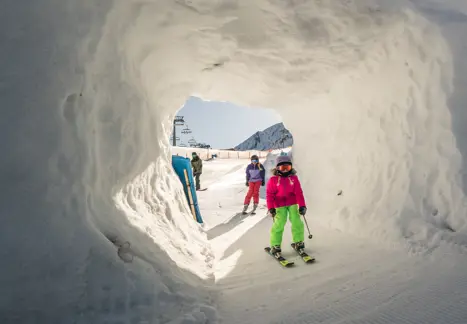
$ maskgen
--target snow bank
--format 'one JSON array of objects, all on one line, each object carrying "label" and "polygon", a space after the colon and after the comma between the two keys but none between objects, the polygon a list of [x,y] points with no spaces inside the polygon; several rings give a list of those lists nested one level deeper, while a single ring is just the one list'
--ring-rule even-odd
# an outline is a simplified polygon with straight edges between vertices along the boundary
[{"label": "snow bank", "polygon": [[[466,205],[461,180],[463,169],[462,156],[466,154],[464,134],[454,124],[465,123],[465,101],[459,100],[459,92],[466,69],[460,65],[453,66],[462,51],[454,51],[438,28],[410,9],[391,15],[384,10],[376,10],[371,21],[363,19],[371,31],[361,32],[360,40],[347,40],[347,45],[357,42],[360,47],[337,45],[333,48],[344,58],[355,55],[354,67],[341,62],[341,73],[323,93],[310,99],[307,106],[313,116],[307,123],[308,127],[299,127],[303,123],[294,116],[285,115],[284,120],[296,139],[294,150],[296,163],[302,174],[306,174],[305,186],[312,208],[309,213],[326,225],[357,234],[397,243],[402,235],[416,249],[422,244],[424,248],[438,246],[440,238],[461,243],[454,232],[465,232]],[[464,35],[466,30],[465,19],[462,25]],[[345,30],[357,36],[356,31]]]},{"label": "snow bank", "polygon": [[[184,198],[170,170],[168,137],[172,117],[190,95],[252,106],[277,108],[294,137],[294,158],[302,176],[311,206],[310,215],[333,227],[358,234],[396,240],[403,236],[429,245],[446,230],[464,231],[465,201],[459,177],[466,151],[461,125],[465,124],[463,84],[465,80],[464,47],[438,30],[435,23],[428,21],[405,1],[371,1],[321,2],[169,0],[145,1],[46,0],[27,4],[6,0],[0,13],[0,98],[3,114],[0,122],[2,158],[0,162],[2,223],[0,239],[2,266],[0,308],[1,323],[36,322],[58,323],[72,319],[77,323],[103,322],[164,323],[180,315],[179,322],[215,322],[216,315],[209,298],[195,276],[209,275],[210,253],[204,232],[192,221],[188,210],[180,203]],[[441,17],[439,7],[423,15]],[[463,19],[456,24],[466,31]],[[343,195],[336,199],[336,190],[343,190]],[[180,268],[188,265],[193,264],[189,272]]]}]

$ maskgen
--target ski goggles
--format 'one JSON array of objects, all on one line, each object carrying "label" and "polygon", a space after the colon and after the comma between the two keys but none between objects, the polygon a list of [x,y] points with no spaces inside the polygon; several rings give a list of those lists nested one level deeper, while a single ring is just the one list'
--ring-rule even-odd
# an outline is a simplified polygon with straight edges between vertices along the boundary
[{"label": "ski goggles", "polygon": [[255,160],[251,160],[252,163],[258,163],[258,160],[254,159]]},{"label": "ski goggles", "polygon": [[278,166],[277,165],[277,169],[282,172],[287,172],[291,170],[292,169],[292,165],[288,164],[283,164]]}]

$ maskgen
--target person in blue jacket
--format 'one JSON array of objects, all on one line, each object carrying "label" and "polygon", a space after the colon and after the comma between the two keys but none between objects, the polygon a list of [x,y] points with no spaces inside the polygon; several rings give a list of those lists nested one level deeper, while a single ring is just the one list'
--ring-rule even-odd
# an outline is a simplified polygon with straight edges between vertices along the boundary
[{"label": "person in blue jacket", "polygon": [[244,200],[244,207],[242,213],[246,214],[250,203],[252,198],[254,204],[253,208],[252,213],[254,213],[259,203],[259,195],[260,187],[265,185],[265,171],[264,166],[260,163],[257,155],[253,155],[251,158],[251,163],[247,166],[246,171],[246,185],[249,189]]}]

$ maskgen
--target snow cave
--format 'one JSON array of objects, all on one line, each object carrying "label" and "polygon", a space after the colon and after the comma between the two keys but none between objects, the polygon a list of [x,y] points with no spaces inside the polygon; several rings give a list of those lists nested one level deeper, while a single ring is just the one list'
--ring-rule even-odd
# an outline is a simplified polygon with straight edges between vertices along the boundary
[{"label": "snow cave", "polygon": [[[2,109],[0,174],[2,226],[0,232],[1,280],[0,323],[280,323],[395,322],[452,323],[467,316],[467,279],[463,273],[467,243],[465,181],[467,145],[466,78],[467,8],[463,1],[376,0],[318,1],[239,0],[57,1],[26,2],[5,1],[0,12],[0,101]],[[216,240],[191,216],[182,188],[171,165],[169,138],[173,117],[189,96],[236,103],[243,106],[275,108],[294,137],[293,155],[309,205],[308,218],[316,238],[310,242],[322,262],[286,277],[262,251],[270,220],[258,216],[236,224],[236,235]],[[264,277],[285,281],[276,292]],[[227,163],[219,171],[237,167]],[[457,311],[441,311],[455,306]]]}]

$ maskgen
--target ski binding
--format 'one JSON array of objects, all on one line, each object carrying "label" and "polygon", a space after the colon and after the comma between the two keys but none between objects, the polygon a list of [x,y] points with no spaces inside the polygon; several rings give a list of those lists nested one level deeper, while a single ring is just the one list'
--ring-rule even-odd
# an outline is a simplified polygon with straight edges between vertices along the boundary
[{"label": "ski binding", "polygon": [[265,247],[264,250],[269,254],[279,261],[280,264],[285,267],[290,267],[294,265],[294,263],[295,262],[286,260],[283,256],[278,253],[275,255],[274,256],[271,252],[271,248],[269,247]]},{"label": "ski binding", "polygon": [[312,263],[315,261],[315,257],[309,255],[303,250],[305,249],[298,249],[300,250],[295,249],[295,245],[293,242],[291,245],[292,247],[302,259],[305,263]]}]

